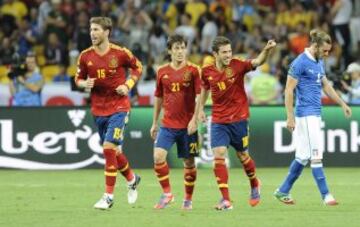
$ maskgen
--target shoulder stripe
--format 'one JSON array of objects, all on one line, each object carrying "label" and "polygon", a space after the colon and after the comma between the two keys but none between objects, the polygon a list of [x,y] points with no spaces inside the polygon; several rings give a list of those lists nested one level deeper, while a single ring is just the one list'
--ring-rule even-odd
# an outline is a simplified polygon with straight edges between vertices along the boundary
[{"label": "shoulder stripe", "polygon": [[124,52],[130,57],[128,58],[132,58],[133,56],[132,52],[128,49],[126,47],[122,47],[118,45],[111,43],[110,48],[123,51]]},{"label": "shoulder stripe", "polygon": [[81,55],[94,49],[93,48],[92,46],[82,51],[80,54]]},{"label": "shoulder stripe", "polygon": [[156,74],[158,76],[160,70],[168,66],[169,64],[170,63],[166,63],[164,64],[163,64],[157,67]]}]

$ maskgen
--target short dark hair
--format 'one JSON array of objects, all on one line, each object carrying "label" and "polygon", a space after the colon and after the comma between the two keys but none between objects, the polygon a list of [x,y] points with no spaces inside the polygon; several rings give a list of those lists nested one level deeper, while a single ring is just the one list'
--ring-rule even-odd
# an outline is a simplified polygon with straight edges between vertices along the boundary
[{"label": "short dark hair", "polygon": [[187,40],[181,35],[176,34],[174,35],[169,36],[168,40],[167,41],[167,49],[170,50],[175,43],[184,43],[186,47],[187,45]]},{"label": "short dark hair", "polygon": [[212,49],[214,52],[218,52],[221,46],[227,45],[230,44],[231,46],[231,41],[227,38],[223,36],[219,36],[215,38],[212,44]]},{"label": "short dark hair", "polygon": [[100,25],[104,30],[109,30],[109,33],[111,33],[112,29],[112,19],[108,17],[92,17],[90,20],[90,24],[92,24],[92,23]]}]

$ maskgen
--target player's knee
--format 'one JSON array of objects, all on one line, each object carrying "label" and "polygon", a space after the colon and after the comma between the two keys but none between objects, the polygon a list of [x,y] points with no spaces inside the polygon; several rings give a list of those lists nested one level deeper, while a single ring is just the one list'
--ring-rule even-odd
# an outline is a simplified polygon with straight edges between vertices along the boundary
[{"label": "player's knee", "polygon": [[217,147],[213,149],[213,152],[215,157],[224,158],[226,154],[227,150],[227,148],[225,147]]},{"label": "player's knee", "polygon": [[104,142],[103,147],[103,149],[109,149],[118,150],[118,146],[116,144],[109,142]]},{"label": "player's knee", "polygon": [[167,153],[165,150],[156,148],[154,151],[154,163],[161,163],[166,161],[166,157]]},{"label": "player's knee", "polygon": [[306,166],[309,160],[308,159],[304,159],[296,158],[296,161],[301,164],[301,165]]},{"label": "player's knee", "polygon": [[323,166],[322,161],[322,159],[313,159],[315,160],[311,160],[311,167],[314,168],[322,167]]},{"label": "player's knee", "polygon": [[237,156],[240,160],[241,161],[243,161],[249,158],[250,156],[248,152],[246,151],[240,151],[236,152]]},{"label": "player's knee", "polygon": [[195,162],[194,158],[187,158],[183,160],[184,164],[184,167],[189,168],[194,168],[195,166]]}]

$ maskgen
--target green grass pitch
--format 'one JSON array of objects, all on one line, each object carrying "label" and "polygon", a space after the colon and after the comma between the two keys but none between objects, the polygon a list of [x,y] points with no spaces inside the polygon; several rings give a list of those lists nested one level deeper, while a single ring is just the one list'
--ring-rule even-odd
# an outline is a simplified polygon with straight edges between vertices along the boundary
[{"label": "green grass pitch", "polygon": [[63,227],[72,226],[77,227],[108,226],[125,227],[138,226],[150,227],[203,226],[245,226],[299,226],[306,227],[317,226],[360,226],[360,172],[358,168],[324,168],[330,189],[341,205],[334,207],[326,207],[321,202],[319,194],[309,168],[305,170],[293,189],[292,194],[297,203],[293,206],[286,206],[274,199],[272,195],[277,186],[281,183],[287,172],[286,168],[258,168],[258,175],[262,180],[261,203],[255,208],[248,206],[249,183],[241,169],[231,169],[229,183],[234,209],[230,211],[214,211],[213,206],[219,201],[220,195],[211,169],[200,169],[193,199],[193,211],[184,211],[180,210],[183,194],[183,178],[181,169],[171,170],[171,182],[176,201],[169,207],[163,210],[154,210],[153,206],[160,196],[160,188],[152,170],[136,170],[142,177],[137,204],[133,206],[127,205],[125,181],[121,178],[118,179],[115,195],[115,203],[111,211],[103,211],[92,209],[93,204],[99,199],[103,192],[103,170],[49,171],[32,171],[0,170],[0,226],[4,227],[55,226]]}]

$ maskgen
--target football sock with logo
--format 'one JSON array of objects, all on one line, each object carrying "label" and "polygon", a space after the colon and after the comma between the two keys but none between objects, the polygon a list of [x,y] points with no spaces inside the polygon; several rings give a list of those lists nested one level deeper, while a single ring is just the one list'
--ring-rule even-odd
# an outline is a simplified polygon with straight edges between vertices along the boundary
[{"label": "football sock with logo", "polygon": [[125,177],[128,182],[132,181],[133,180],[135,175],[134,174],[125,155],[125,154],[119,152],[116,154],[117,164],[118,170],[119,170],[121,174]]},{"label": "football sock with logo", "polygon": [[113,194],[114,189],[116,181],[117,172],[117,168],[116,151],[113,149],[104,149],[103,154],[104,152],[105,162],[105,170],[104,174],[105,174],[106,193],[111,194]]},{"label": "football sock with logo", "polygon": [[169,168],[167,163],[166,161],[164,162],[155,164],[154,166],[154,170],[158,179],[159,182],[164,193],[171,193],[171,188],[169,178]]},{"label": "football sock with logo", "polygon": [[247,156],[245,159],[241,160],[243,167],[244,170],[249,179],[251,187],[252,188],[258,187],[259,182],[256,176],[256,170],[255,163],[250,156]]},{"label": "football sock with logo", "polygon": [[279,189],[280,192],[288,194],[289,192],[292,187],[294,183],[301,174],[303,169],[304,169],[304,165],[303,165],[295,159],[296,160],[293,160],[289,168],[289,172],[285,180]]},{"label": "football sock with logo", "polygon": [[216,177],[217,183],[220,191],[224,200],[230,200],[229,192],[228,187],[228,171],[225,163],[225,159],[223,158],[215,158],[214,161],[214,168],[213,170]]},{"label": "football sock with logo", "polygon": [[184,170],[184,176],[185,194],[185,200],[191,200],[192,198],[194,188],[197,174],[197,171],[195,167],[185,167]]},{"label": "football sock with logo", "polygon": [[311,164],[312,172],[314,178],[317,184],[319,190],[323,199],[329,192],[328,187],[326,182],[326,178],[323,170],[323,166],[322,163],[319,163],[315,164]]}]

